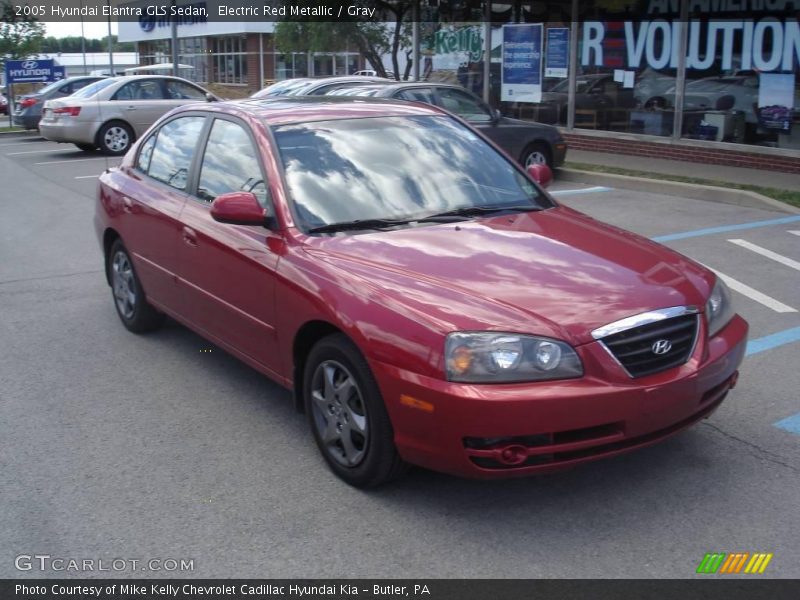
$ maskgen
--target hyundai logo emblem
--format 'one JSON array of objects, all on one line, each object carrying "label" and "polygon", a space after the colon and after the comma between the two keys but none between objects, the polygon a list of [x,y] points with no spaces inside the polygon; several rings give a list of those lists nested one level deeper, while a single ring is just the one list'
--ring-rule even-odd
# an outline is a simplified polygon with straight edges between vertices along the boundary
[{"label": "hyundai logo emblem", "polygon": [[653,353],[657,355],[661,355],[665,354],[671,350],[672,346],[670,341],[665,339],[661,339],[653,343],[651,347]]},{"label": "hyundai logo emblem", "polygon": [[24,61],[21,63],[22,69],[27,70],[31,70],[36,69],[37,65],[37,61],[33,61],[29,60],[28,61]]},{"label": "hyundai logo emblem", "polygon": [[139,19],[140,28],[145,32],[150,32],[154,30],[156,24],[156,20],[154,16],[143,15]]}]

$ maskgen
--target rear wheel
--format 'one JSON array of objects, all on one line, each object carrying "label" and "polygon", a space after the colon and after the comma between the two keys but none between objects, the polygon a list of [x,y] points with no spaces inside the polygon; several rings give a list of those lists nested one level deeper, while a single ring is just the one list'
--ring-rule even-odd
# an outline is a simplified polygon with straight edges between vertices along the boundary
[{"label": "rear wheel", "polygon": [[96,146],[94,144],[76,143],[75,142],[75,146],[79,148],[81,150],[85,152],[91,152],[95,150],[96,150]]},{"label": "rear wheel", "polygon": [[540,142],[536,142],[531,144],[523,151],[520,162],[526,168],[534,164],[539,164],[546,165],[552,169],[553,168],[551,151],[547,144]]},{"label": "rear wheel", "polygon": [[388,482],[402,475],[407,467],[399,455],[393,441],[393,430],[381,395],[367,362],[352,342],[341,333],[324,338],[315,345],[310,354],[304,372],[304,401],[312,432],[319,449],[332,471],[350,485],[361,488],[374,487]]},{"label": "rear wheel", "polygon": [[134,135],[132,130],[127,124],[120,122],[112,122],[104,125],[100,130],[97,137],[99,146],[104,153],[111,155],[121,155],[127,152],[134,140]]},{"label": "rear wheel", "polygon": [[108,260],[109,278],[111,285],[114,304],[120,319],[125,327],[130,331],[136,333],[142,333],[157,329],[163,324],[164,315],[147,302],[140,282],[134,270],[132,261],[123,243],[119,239],[114,242],[111,248]]}]

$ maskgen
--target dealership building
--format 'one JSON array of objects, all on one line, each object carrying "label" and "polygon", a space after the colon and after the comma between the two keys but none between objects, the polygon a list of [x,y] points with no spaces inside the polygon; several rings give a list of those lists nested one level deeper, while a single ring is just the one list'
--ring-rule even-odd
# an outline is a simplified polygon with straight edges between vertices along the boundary
[{"label": "dealership building", "polygon": [[[422,79],[456,82],[468,87],[509,116],[561,126],[570,147],[800,173],[800,0],[574,0],[497,2],[420,0],[415,72]],[[273,81],[300,76],[342,75],[369,67],[354,47],[323,53],[281,53],[274,43],[273,21],[227,22],[212,19],[185,19],[177,25],[179,62],[193,66],[192,77],[198,82],[220,85],[245,95]],[[142,19],[138,22],[119,22],[119,41],[136,42],[141,64],[171,62],[171,27],[167,20]],[[399,73],[405,71],[405,52],[401,52]]]}]

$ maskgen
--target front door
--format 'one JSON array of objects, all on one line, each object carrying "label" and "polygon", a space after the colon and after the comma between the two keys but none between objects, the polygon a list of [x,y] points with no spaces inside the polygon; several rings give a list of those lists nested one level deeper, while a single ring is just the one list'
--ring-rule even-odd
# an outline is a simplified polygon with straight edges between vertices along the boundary
[{"label": "front door", "polygon": [[278,261],[277,249],[282,247],[279,235],[262,226],[244,226],[219,223],[212,218],[210,212],[211,203],[219,195],[234,191],[247,191],[255,194],[262,206],[271,210],[268,187],[257,149],[246,125],[238,121],[218,117],[213,122],[199,167],[196,190],[184,206],[181,216],[182,227],[180,247],[180,283],[186,314],[197,327],[275,373],[279,370],[276,342],[274,302],[275,277]]}]

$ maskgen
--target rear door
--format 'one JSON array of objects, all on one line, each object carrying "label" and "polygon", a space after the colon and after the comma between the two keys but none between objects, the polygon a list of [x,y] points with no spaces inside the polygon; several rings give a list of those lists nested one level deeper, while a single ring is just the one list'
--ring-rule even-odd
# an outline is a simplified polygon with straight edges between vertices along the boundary
[{"label": "rear door", "polygon": [[227,192],[246,191],[254,193],[262,206],[274,214],[269,195],[269,188],[258,147],[246,123],[230,117],[217,116],[211,125],[204,151],[197,161],[197,184],[183,208],[181,216],[182,228],[179,253],[182,302],[195,326],[277,375],[279,365],[276,342],[274,294],[278,252],[282,247],[282,238],[265,227],[224,224],[214,220],[210,213],[211,204],[216,197]]},{"label": "rear door", "polygon": [[147,138],[141,145],[133,168],[129,168],[120,190],[122,210],[118,227],[124,243],[132,254],[137,271],[148,296],[156,302],[182,314],[177,288],[178,252],[180,232],[179,216],[187,197],[186,189],[192,163],[206,123],[205,115],[189,114],[169,120]]}]

